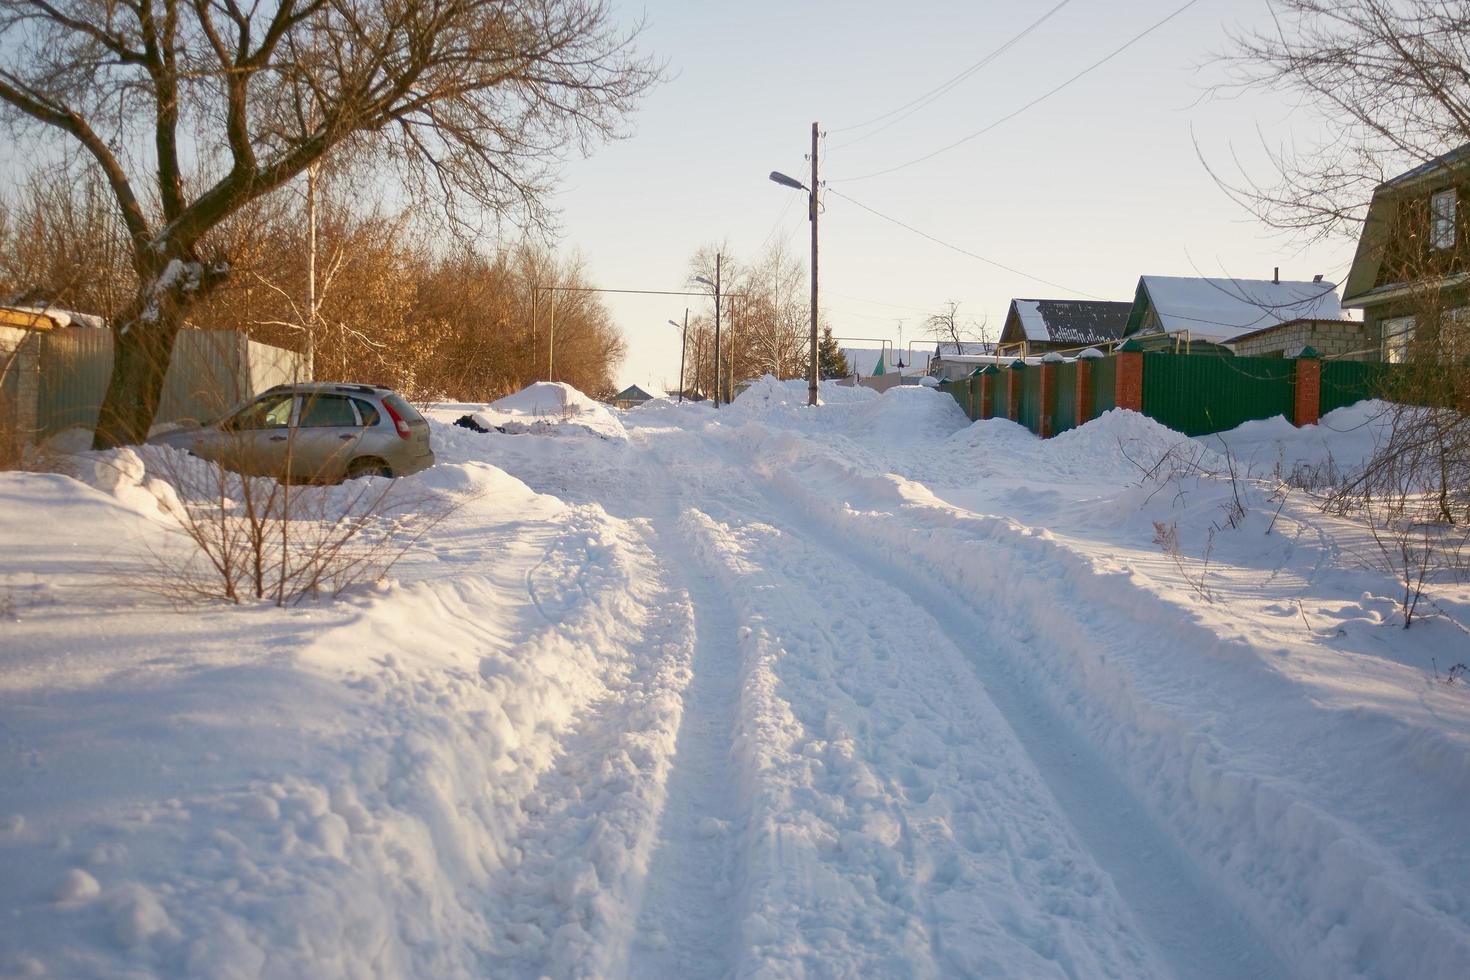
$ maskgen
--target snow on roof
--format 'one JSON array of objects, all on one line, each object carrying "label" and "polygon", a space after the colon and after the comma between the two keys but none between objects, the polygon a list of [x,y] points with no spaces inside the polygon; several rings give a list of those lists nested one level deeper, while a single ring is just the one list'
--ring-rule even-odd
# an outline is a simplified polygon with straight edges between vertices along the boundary
[{"label": "snow on roof", "polygon": [[641,398],[651,400],[669,397],[668,393],[652,386],[640,386],[635,384],[627,387],[614,396],[614,400],[635,400]]},{"label": "snow on roof", "polygon": [[[11,314],[2,318],[10,325],[30,326],[45,329],[53,325],[57,328],[64,328],[72,326],[96,329],[106,328],[104,317],[68,310],[54,306],[37,306],[13,305],[0,308],[4,313]],[[40,322],[44,318],[49,324]]]},{"label": "snow on roof", "polygon": [[1013,301],[1023,330],[1026,336],[1030,340],[1048,341],[1052,339],[1045,319],[1040,309],[1040,301],[1018,299]]},{"label": "snow on roof", "polygon": [[963,341],[957,346],[953,341],[941,341],[936,344],[935,356],[951,356],[957,354],[984,354],[993,352],[995,344],[989,341]]},{"label": "snow on roof", "polygon": [[1133,304],[1128,302],[1073,300],[1027,299],[1016,298],[1012,302],[1026,340],[1054,342],[1079,346],[1119,339],[1124,333]]},{"label": "snow on roof", "polygon": [[1146,332],[1189,332],[1193,337],[1224,342],[1246,333],[1298,319],[1345,320],[1334,283],[1155,276],[1142,276],[1126,333],[1139,333],[1145,309],[1152,306],[1160,325]]}]

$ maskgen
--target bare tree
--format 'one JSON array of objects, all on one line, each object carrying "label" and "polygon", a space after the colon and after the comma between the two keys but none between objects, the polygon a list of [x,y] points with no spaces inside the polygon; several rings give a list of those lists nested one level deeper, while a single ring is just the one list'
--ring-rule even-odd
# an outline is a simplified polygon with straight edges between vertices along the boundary
[{"label": "bare tree", "polygon": [[1324,130],[1318,138],[1277,149],[1267,148],[1273,166],[1271,174],[1261,179],[1244,173],[1236,180],[1219,179],[1223,187],[1269,226],[1310,236],[1357,235],[1372,192],[1387,176],[1428,161],[1470,139],[1470,4],[1441,0],[1269,0],[1273,20],[1270,30],[1237,32],[1223,60],[1231,79],[1222,89],[1296,93],[1319,117]]},{"label": "bare tree", "polygon": [[621,121],[658,72],[631,48],[631,35],[615,30],[606,0],[273,0],[245,6],[226,0],[0,0],[0,36],[7,53],[0,75],[0,108],[19,135],[48,134],[83,156],[104,176],[127,234],[137,292],[115,320],[116,358],[95,441],[102,448],[143,439],[154,414],[182,312],[227,276],[231,257],[209,238],[225,219],[346,145],[373,150],[417,196],[441,200],[452,220],[466,221],[465,207],[541,220],[549,165],[564,147],[615,136]]},{"label": "bare tree", "polygon": [[985,325],[963,320],[958,313],[959,303],[951,300],[945,303],[943,309],[925,320],[926,334],[941,344],[953,344],[955,354],[964,353],[964,343],[985,339]]}]

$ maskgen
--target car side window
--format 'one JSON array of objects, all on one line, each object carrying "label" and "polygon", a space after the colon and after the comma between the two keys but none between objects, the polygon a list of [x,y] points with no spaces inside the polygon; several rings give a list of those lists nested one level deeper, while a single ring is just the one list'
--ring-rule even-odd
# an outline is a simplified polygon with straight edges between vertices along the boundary
[{"label": "car side window", "polygon": [[370,428],[377,425],[381,416],[377,408],[369,402],[354,398],[351,402],[357,409],[361,419],[361,426]]},{"label": "car side window", "polygon": [[260,398],[235,416],[229,428],[240,430],[283,428],[289,424],[293,398],[292,394],[279,394]]},{"label": "car side window", "polygon": [[356,427],[358,423],[350,399],[339,395],[324,394],[307,397],[303,405],[300,424],[301,428],[327,427]]}]

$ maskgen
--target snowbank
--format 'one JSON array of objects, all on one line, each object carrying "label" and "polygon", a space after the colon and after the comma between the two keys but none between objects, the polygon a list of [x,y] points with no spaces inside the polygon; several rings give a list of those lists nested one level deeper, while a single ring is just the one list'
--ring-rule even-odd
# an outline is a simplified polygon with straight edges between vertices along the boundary
[{"label": "snowbank", "polygon": [[[607,439],[626,440],[627,433],[622,423],[609,409],[568,384],[560,382],[535,382],[524,389],[468,413],[485,429],[499,429],[512,434],[591,434]],[[434,414],[443,421],[454,421],[440,410]],[[461,406],[451,409],[462,414],[475,406]]]}]

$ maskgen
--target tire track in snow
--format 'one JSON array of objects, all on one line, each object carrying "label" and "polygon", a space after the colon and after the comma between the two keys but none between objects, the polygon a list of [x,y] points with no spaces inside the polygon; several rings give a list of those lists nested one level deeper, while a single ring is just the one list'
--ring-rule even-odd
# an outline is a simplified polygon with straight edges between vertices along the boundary
[{"label": "tire track in snow", "polygon": [[[737,896],[740,885],[745,815],[741,809],[731,754],[736,734],[741,665],[736,614],[729,601],[709,576],[701,572],[678,524],[676,503],[665,499],[651,525],[654,547],[669,571],[684,569],[684,591],[693,610],[695,638],[691,677],[683,692],[683,709],[671,771],[665,783],[665,799],[635,926],[621,975],[638,980],[695,980],[728,976],[737,955],[739,919]],[[666,473],[659,482],[668,487],[674,478]]]},{"label": "tire track in snow", "polygon": [[[704,525],[700,558],[713,568],[750,632],[743,637],[750,704],[742,705],[742,724],[759,737],[750,750],[750,873],[742,903],[748,922],[736,974],[936,977],[945,975],[1143,977],[1167,975],[1131,922],[1125,907],[1073,833],[1042,780],[953,647],[908,596],[848,562],[834,561],[821,547],[754,516],[768,509],[758,500],[744,499],[732,513],[729,496],[710,505],[721,521],[695,512],[690,522]],[[726,476],[726,491],[738,495],[742,480]]]},{"label": "tire track in snow", "polygon": [[926,612],[964,656],[1083,840],[1134,912],[1138,924],[1178,975],[1191,980],[1282,977],[1290,975],[1252,924],[1201,873],[1085,739],[1081,737],[1046,703],[1045,694],[1006,664],[999,655],[976,647],[975,639],[990,632],[982,619],[950,595],[901,568],[879,548],[864,545],[845,517],[822,518],[804,513],[766,476],[758,485],[769,506],[767,519],[782,518],[784,529],[821,545],[836,561],[859,565],[905,595]]}]

